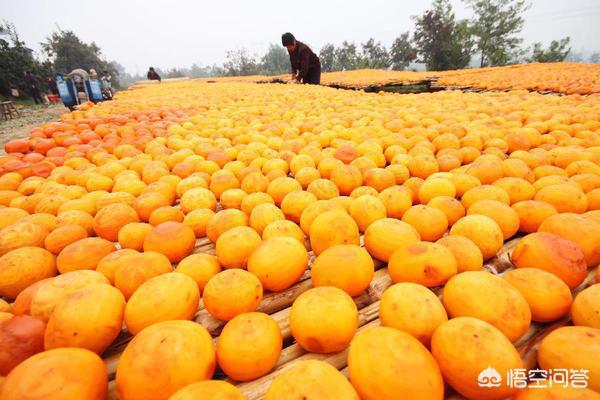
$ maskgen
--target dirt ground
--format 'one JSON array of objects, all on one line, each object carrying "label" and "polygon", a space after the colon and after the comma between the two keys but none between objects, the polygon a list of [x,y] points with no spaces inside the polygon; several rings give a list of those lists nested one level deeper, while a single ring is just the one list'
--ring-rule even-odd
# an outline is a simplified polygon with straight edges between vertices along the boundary
[{"label": "dirt ground", "polygon": [[13,139],[26,137],[31,129],[44,123],[50,121],[54,121],[58,120],[60,115],[69,111],[66,107],[59,105],[25,107],[20,109],[21,117],[6,121],[0,119],[0,154],[4,154],[4,144]]}]

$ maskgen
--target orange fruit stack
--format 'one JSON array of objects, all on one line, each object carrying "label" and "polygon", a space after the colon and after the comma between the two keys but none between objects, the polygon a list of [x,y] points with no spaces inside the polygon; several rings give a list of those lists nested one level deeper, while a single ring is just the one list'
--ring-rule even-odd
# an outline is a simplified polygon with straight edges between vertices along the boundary
[{"label": "orange fruit stack", "polygon": [[[115,389],[121,399],[261,398],[440,399],[448,386],[467,398],[534,398],[505,383],[492,389],[477,385],[478,374],[490,367],[502,375],[515,368],[589,369],[588,389],[565,388],[592,400],[600,388],[600,338],[598,265],[600,254],[600,96],[545,95],[522,92],[476,94],[451,91],[417,95],[373,94],[314,86],[266,85],[238,82],[181,81],[117,93],[115,100],[85,107],[32,130],[28,138],[9,141],[0,160],[0,346],[0,399],[25,399],[34,387],[55,398],[97,399],[106,397],[107,373],[99,355],[127,343],[122,356],[106,359],[110,373],[116,372]],[[533,324],[549,324],[571,314],[573,326],[558,328],[541,341],[537,362],[522,361],[516,348]],[[231,383],[212,381],[217,365]],[[339,370],[348,367],[349,381]]]}]

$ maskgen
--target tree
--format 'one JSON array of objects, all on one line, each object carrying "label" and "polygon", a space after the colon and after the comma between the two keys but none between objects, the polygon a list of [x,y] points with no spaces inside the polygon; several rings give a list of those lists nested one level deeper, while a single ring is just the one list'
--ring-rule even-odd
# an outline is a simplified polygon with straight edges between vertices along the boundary
[{"label": "tree", "polygon": [[452,39],[450,42],[450,60],[456,69],[461,69],[466,67],[470,63],[475,46],[471,29],[467,20],[461,20],[456,22],[454,26]]},{"label": "tree", "polygon": [[270,75],[277,75],[286,73],[290,71],[290,65],[289,56],[287,51],[284,47],[271,43],[268,49],[261,59],[260,68],[261,74]]},{"label": "tree", "polygon": [[220,66],[216,64],[211,65],[213,66],[207,67],[208,72],[208,76],[224,76],[225,74],[225,70]]},{"label": "tree", "polygon": [[352,70],[357,68],[358,58],[357,49],[355,44],[344,41],[341,46],[335,50],[335,56],[336,64],[335,70]]},{"label": "tree", "polygon": [[225,74],[222,68],[216,65],[210,66],[205,66],[199,65],[194,63],[187,72],[193,78],[207,77],[216,76],[221,76]]},{"label": "tree", "polygon": [[124,68],[119,64],[114,61],[110,62],[103,58],[100,47],[94,42],[87,44],[82,41],[71,31],[67,31],[59,29],[46,38],[46,41],[41,43],[42,49],[47,56],[48,61],[56,72],[68,73],[73,70],[79,68],[86,70],[94,69],[100,77],[104,70],[108,71],[112,78],[112,85],[116,88],[120,88],[119,75],[124,72]]},{"label": "tree", "polygon": [[533,53],[530,62],[540,62],[544,63],[551,62],[559,62],[564,61],[567,56],[571,50],[569,46],[570,42],[570,37],[566,37],[557,41],[558,40],[553,40],[549,45],[548,49],[543,49],[542,43],[534,43],[533,48]]},{"label": "tree", "polygon": [[571,50],[567,56],[564,61],[580,63],[585,62],[584,59],[584,54],[582,51],[578,52]]},{"label": "tree", "polygon": [[523,0],[463,0],[474,10],[474,17],[471,21],[471,31],[475,38],[477,49],[481,55],[480,62],[481,67],[489,65],[505,65],[511,60],[514,51],[518,49],[523,39],[516,35],[522,30],[524,23],[523,13],[531,7]]},{"label": "tree", "polygon": [[40,62],[34,58],[32,50],[26,47],[24,42],[19,37],[13,24],[6,22],[0,23],[0,31],[3,35],[0,38],[0,95],[9,96],[11,87],[17,87],[22,94],[27,94],[27,88],[24,81],[24,76],[26,71],[30,70],[37,76],[41,88],[45,89],[45,80],[52,75],[51,66],[47,63]]},{"label": "tree", "polygon": [[71,31],[59,29],[46,38],[46,41],[41,43],[42,49],[57,71],[68,73],[74,69],[80,68],[88,71],[92,69],[100,71],[109,67],[108,62],[101,58],[101,49],[94,41],[89,44],[83,42]]},{"label": "tree", "polygon": [[590,57],[589,62],[592,63],[600,63],[600,53],[593,53]]},{"label": "tree", "polygon": [[423,15],[414,17],[415,23],[415,31],[413,35],[413,39],[419,55],[419,61],[424,62],[429,70],[444,70],[464,68],[469,63],[473,46],[470,31],[465,21],[456,22],[454,13],[449,0],[434,0],[432,9],[426,10]]},{"label": "tree", "polygon": [[404,32],[397,37],[394,41],[390,50],[389,54],[391,66],[393,70],[403,70],[407,68],[409,64],[417,58],[417,50],[413,46],[409,38],[409,32]]},{"label": "tree", "polygon": [[189,75],[189,71],[185,69],[181,68],[181,69],[176,68],[172,68],[165,71],[161,76],[163,79],[170,78],[180,78]]},{"label": "tree", "polygon": [[223,66],[226,75],[231,76],[242,76],[258,74],[258,65],[255,56],[249,54],[245,48],[227,51],[226,56],[226,60]]},{"label": "tree", "polygon": [[376,42],[372,37],[367,42],[361,44],[361,51],[358,56],[357,65],[358,68],[374,68],[379,69],[388,68],[390,64],[388,52],[384,46],[380,42]]},{"label": "tree", "polygon": [[322,70],[325,72],[330,72],[336,70],[336,49],[334,45],[330,43],[326,43],[322,48],[319,53],[319,57],[321,64]]}]

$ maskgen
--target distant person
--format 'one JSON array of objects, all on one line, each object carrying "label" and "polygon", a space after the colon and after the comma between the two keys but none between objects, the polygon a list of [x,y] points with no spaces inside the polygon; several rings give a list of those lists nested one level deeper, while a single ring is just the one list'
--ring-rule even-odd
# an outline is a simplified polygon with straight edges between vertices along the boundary
[{"label": "distant person", "polygon": [[90,69],[89,74],[90,79],[97,79],[98,77],[97,73],[94,68]]},{"label": "distant person", "polygon": [[49,77],[47,80],[47,84],[49,89],[53,95],[57,95],[59,94],[56,80],[54,77]]},{"label": "distant person", "polygon": [[41,96],[37,79],[35,75],[31,71],[27,71],[25,75],[25,82],[28,90],[30,94],[33,98],[36,104],[45,104]]},{"label": "distant person", "polygon": [[161,78],[159,74],[155,71],[153,67],[150,67],[148,72],[147,75],[147,79],[150,80],[158,80],[160,84],[161,81]]},{"label": "distant person", "polygon": [[292,80],[306,84],[320,84],[321,67],[319,58],[307,45],[295,39],[294,35],[288,32],[282,35],[282,45],[287,48],[290,59],[292,74]]},{"label": "distant person", "polygon": [[112,99],[113,95],[112,88],[112,81],[111,83],[112,78],[110,74],[107,70],[104,70],[101,78],[103,97],[108,100]]},{"label": "distant person", "polygon": [[77,93],[78,99],[83,99],[87,97],[85,91],[84,82],[89,79],[89,73],[83,69],[79,68],[75,69],[66,76],[73,81]]}]

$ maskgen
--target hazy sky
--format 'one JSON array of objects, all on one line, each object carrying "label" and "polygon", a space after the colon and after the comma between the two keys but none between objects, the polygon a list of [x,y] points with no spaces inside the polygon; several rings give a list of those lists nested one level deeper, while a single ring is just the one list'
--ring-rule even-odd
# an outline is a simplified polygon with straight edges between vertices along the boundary
[{"label": "hazy sky", "polygon": [[[369,0],[365,1],[351,0],[256,1],[128,0],[80,1],[66,0],[0,0],[0,17],[14,23],[21,37],[31,49],[39,51],[39,44],[57,25],[66,30],[72,30],[85,42],[95,41],[101,48],[106,58],[120,62],[130,73],[145,72],[149,65],[165,68],[176,67],[189,67],[192,63],[204,64],[223,63],[226,50],[244,47],[257,54],[262,54],[270,42],[279,43],[281,32],[290,31],[317,51],[327,42],[338,44],[345,40],[363,42],[372,36],[388,47],[398,34],[413,27],[410,16],[420,14],[431,5],[431,0]],[[526,24],[522,34],[526,44],[539,41],[547,44],[553,39],[570,36],[574,51],[600,51],[600,0],[531,0],[532,6],[526,15]],[[459,0],[452,0],[458,18],[470,17],[470,10]]]}]

